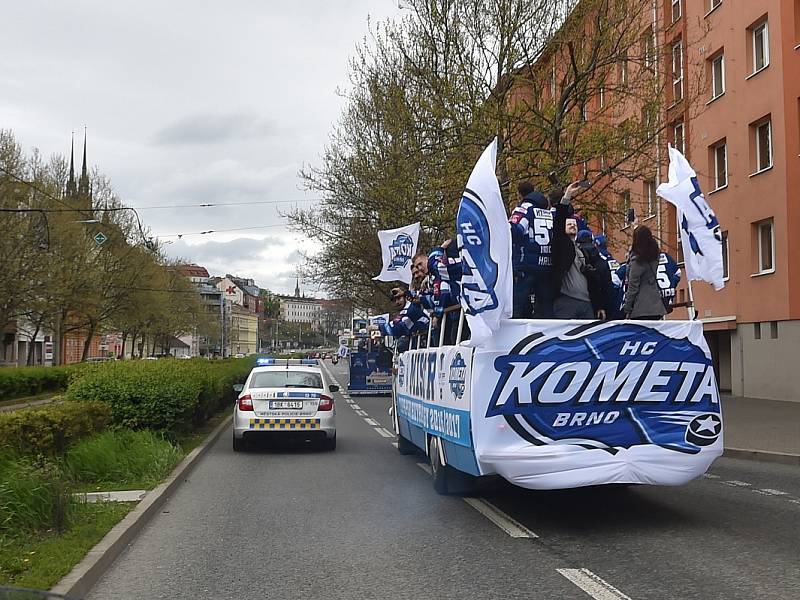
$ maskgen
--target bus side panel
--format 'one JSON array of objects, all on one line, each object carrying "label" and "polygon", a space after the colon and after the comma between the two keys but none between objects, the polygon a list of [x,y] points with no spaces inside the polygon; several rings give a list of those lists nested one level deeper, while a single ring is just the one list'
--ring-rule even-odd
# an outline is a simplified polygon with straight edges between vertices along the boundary
[{"label": "bus side panel", "polygon": [[476,476],[480,476],[481,474],[473,449],[445,440],[443,440],[444,453],[447,464],[455,468],[460,471]]},{"label": "bus side panel", "polygon": [[404,438],[408,440],[425,452],[427,452],[426,443],[426,433],[424,429],[411,423],[406,418],[398,417],[399,434]]}]

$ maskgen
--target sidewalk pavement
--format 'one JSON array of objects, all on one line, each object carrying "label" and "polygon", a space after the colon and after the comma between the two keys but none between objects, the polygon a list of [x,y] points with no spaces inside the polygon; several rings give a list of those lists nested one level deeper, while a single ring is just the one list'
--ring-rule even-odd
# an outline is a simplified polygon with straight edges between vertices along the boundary
[{"label": "sidewalk pavement", "polygon": [[800,402],[771,400],[722,395],[722,407],[725,426],[724,436],[725,456],[740,458],[748,458],[793,464],[800,466]]}]

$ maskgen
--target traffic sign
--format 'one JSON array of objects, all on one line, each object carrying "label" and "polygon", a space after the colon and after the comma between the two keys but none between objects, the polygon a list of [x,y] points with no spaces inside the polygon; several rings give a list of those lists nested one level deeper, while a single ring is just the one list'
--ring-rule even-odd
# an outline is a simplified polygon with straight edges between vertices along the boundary
[{"label": "traffic sign", "polygon": [[107,236],[101,232],[98,232],[93,238],[97,245],[100,246],[108,240]]}]

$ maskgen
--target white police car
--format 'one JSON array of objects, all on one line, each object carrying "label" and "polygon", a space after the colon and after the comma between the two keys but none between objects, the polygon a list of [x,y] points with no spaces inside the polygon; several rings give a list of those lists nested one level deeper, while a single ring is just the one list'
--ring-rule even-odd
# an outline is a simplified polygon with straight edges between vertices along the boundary
[{"label": "white police car", "polygon": [[292,361],[278,361],[274,359],[258,359],[256,367],[252,369],[245,383],[233,387],[240,393],[236,403],[233,419],[233,451],[243,451],[248,441],[258,437],[270,435],[288,439],[318,440],[326,449],[334,450],[336,446],[336,413],[332,393],[338,391],[338,385],[332,384],[314,360]]}]

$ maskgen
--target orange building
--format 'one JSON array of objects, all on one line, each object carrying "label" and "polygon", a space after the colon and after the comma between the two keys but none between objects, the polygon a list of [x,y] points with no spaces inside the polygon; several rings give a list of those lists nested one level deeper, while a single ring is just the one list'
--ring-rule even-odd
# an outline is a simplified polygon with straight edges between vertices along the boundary
[{"label": "orange building", "polygon": [[[729,0],[639,0],[650,8],[651,19],[641,19],[642,34],[655,30],[663,59],[659,74],[665,84],[661,117],[663,126],[653,141],[660,147],[650,179],[617,182],[606,198],[609,207],[634,206],[640,220],[660,237],[664,249],[682,261],[674,210],[667,202],[655,197],[655,187],[666,178],[666,146],[668,141],[683,151],[698,174],[699,183],[722,225],[726,287],[718,292],[703,282],[692,283],[693,307],[705,330],[716,363],[721,391],[743,396],[800,401],[800,371],[795,353],[800,349],[800,103],[800,0],[737,1]],[[608,235],[619,258],[623,258],[632,229],[595,215],[591,227]],[[690,295],[685,275],[678,290],[677,303],[689,301]],[[558,70],[540,63],[531,69],[543,75]],[[688,318],[688,308],[677,308],[671,318]],[[592,169],[597,167],[589,161],[589,177],[593,180]]]}]

